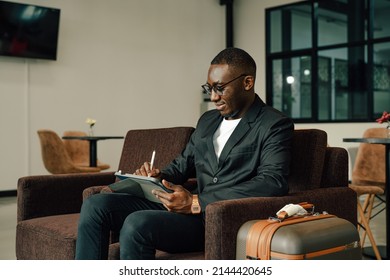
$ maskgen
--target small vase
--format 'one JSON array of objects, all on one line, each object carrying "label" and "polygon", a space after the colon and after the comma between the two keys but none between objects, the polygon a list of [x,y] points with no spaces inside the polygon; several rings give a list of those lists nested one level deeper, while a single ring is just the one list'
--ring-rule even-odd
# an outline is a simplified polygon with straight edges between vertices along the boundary
[{"label": "small vase", "polygon": [[88,132],[88,136],[94,136],[94,132],[93,127],[90,127]]}]

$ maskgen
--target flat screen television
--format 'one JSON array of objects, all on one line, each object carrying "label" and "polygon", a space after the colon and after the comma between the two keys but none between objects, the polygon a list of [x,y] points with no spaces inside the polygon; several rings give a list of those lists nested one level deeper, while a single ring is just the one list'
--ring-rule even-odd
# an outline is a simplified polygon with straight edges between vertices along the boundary
[{"label": "flat screen television", "polygon": [[7,56],[30,58],[53,60],[57,60],[57,49],[59,29],[60,13],[60,9],[39,6],[27,4],[16,3],[5,1],[0,1],[0,55]]}]

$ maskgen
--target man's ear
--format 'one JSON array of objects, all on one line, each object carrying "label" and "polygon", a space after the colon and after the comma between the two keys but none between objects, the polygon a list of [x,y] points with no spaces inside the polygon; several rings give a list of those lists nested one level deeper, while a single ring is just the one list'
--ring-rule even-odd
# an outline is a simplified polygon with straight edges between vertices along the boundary
[{"label": "man's ear", "polygon": [[252,76],[246,76],[244,80],[244,82],[245,90],[249,91],[250,90],[254,87],[254,77]]}]

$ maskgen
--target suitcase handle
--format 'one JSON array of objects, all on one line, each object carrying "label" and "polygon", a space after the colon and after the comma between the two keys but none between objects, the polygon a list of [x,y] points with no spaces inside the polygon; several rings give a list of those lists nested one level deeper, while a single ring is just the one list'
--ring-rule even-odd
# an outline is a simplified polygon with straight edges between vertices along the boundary
[{"label": "suitcase handle", "polygon": [[[313,215],[314,213],[314,208],[315,208],[313,204],[306,202],[302,202],[298,204],[300,206],[308,212],[307,215]],[[288,218],[290,218],[294,216],[289,216],[287,212],[286,211],[282,211],[276,215],[276,220],[283,221]],[[303,216],[305,215],[300,215]]]}]

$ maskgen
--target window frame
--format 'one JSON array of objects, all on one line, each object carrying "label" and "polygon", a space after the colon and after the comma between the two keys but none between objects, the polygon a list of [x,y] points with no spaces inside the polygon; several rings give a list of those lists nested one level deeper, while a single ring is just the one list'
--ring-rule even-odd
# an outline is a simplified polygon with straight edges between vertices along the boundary
[{"label": "window frame", "polygon": [[[358,40],[354,39],[352,42],[348,37],[345,43],[340,43],[318,46],[318,12],[325,0],[307,0],[279,6],[266,9],[266,103],[272,106],[274,105],[274,94],[273,76],[274,72],[273,65],[274,61],[280,59],[291,59],[301,56],[307,56],[311,57],[311,69],[318,69],[318,60],[321,56],[321,52],[325,51],[341,49],[345,48],[349,53],[351,50],[359,52],[361,47],[364,51],[364,65],[362,65],[365,74],[356,74],[364,76],[365,81],[359,90],[364,90],[362,98],[366,100],[365,116],[361,117],[354,116],[354,105],[353,100],[358,94],[351,88],[352,80],[349,83],[347,94],[347,116],[342,119],[337,119],[337,112],[328,119],[322,120],[319,117],[320,104],[318,103],[319,99],[319,82],[318,71],[311,71],[311,117],[299,118],[291,116],[296,123],[317,123],[360,122],[371,122],[379,117],[383,112],[374,112],[373,66],[375,68],[373,54],[374,46],[379,43],[390,42],[390,37],[373,38],[374,7],[373,1],[367,0],[357,0],[365,7],[359,16],[365,18],[367,23],[367,28],[363,28],[365,34],[357,34]],[[280,51],[271,52],[271,16],[274,11],[281,11],[299,6],[300,5],[310,5],[311,9],[311,46],[307,48],[283,50],[283,46]],[[286,38],[291,41],[293,31],[288,34],[283,34],[283,40]],[[340,1],[332,1],[326,0],[326,6],[334,4],[340,4]],[[352,63],[348,54],[347,64]],[[336,111],[336,106],[330,109]],[[286,44],[281,41],[281,45]],[[347,29],[349,24],[347,21]],[[280,37],[283,32],[281,31]]]}]

